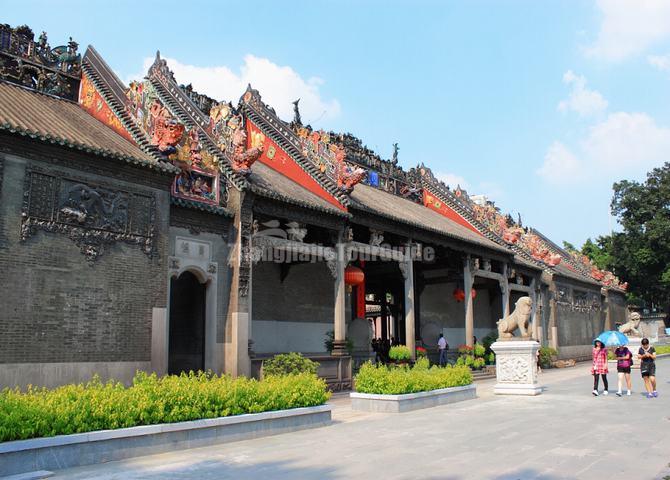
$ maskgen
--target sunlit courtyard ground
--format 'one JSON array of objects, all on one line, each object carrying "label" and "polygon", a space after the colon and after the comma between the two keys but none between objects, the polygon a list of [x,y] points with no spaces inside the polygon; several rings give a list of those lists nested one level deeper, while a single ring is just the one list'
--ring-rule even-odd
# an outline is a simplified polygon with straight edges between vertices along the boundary
[{"label": "sunlit courtyard ground", "polygon": [[478,382],[478,400],[400,414],[373,414],[352,412],[345,395],[333,398],[333,424],[327,427],[270,437],[60,471],[52,478],[118,480],[137,479],[323,479],[368,478],[373,480],[426,478],[433,479],[613,479],[617,478],[661,479],[670,473],[670,358],[659,358],[657,363],[659,398],[645,399],[638,369],[633,372],[633,396],[615,397],[616,373],[609,374],[611,395],[596,398],[591,395],[591,378],[586,363],[570,369],[548,370],[540,376],[547,390],[539,397],[493,396],[493,380]]}]

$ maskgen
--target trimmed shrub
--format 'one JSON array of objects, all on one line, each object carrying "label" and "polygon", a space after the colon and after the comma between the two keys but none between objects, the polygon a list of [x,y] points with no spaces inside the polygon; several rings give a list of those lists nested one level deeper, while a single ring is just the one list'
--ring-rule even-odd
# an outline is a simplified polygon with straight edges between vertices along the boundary
[{"label": "trimmed shrub", "polygon": [[539,354],[540,352],[539,358],[540,366],[543,368],[548,368],[551,366],[552,358],[558,355],[558,351],[550,347],[543,346],[539,348]]},{"label": "trimmed shrub", "polygon": [[480,344],[475,344],[474,347],[474,356],[477,357],[483,357],[485,354],[486,350],[484,346]]},{"label": "trimmed shrub", "polygon": [[306,358],[299,353],[292,352],[285,354],[280,354],[276,355],[270,359],[264,361],[262,366],[263,376],[279,376],[292,375],[304,373],[316,375],[318,369],[319,363]]},{"label": "trimmed shrub", "polygon": [[[670,353],[670,345],[657,345],[659,346],[654,346],[654,348],[657,354],[666,354]],[[634,355],[637,355],[637,352],[633,352]]]},{"label": "trimmed shrub", "polygon": [[473,366],[474,369],[480,369],[484,367],[486,363],[486,362],[483,357],[478,357],[474,359]]},{"label": "trimmed shrub", "polygon": [[464,366],[432,367],[428,369],[421,359],[412,369],[390,368],[384,365],[375,365],[370,362],[363,364],[355,378],[356,392],[376,394],[398,394],[413,393],[451,387],[467,385],[472,384],[472,375],[470,369]]},{"label": "trimmed shrub", "polygon": [[0,441],[6,441],[154,424],[212,418],[319,405],[324,404],[330,396],[324,381],[309,373],[286,376],[272,376],[262,381],[242,377],[234,379],[225,375],[220,376],[203,372],[161,377],[139,371],[134,377],[132,386],[126,387],[120,383],[111,381],[103,384],[96,376],[87,384],[67,385],[50,390],[29,387],[27,391],[5,389],[0,392]]},{"label": "trimmed shrub", "polygon": [[411,353],[408,347],[404,345],[400,345],[396,346],[392,346],[389,351],[389,358],[394,361],[408,361],[411,357]]}]

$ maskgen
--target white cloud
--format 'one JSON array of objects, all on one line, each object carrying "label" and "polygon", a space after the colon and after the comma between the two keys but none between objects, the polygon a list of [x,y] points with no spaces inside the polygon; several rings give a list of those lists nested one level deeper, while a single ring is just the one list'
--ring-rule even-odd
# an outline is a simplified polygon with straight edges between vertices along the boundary
[{"label": "white cloud", "polygon": [[435,177],[446,184],[451,188],[454,189],[459,185],[462,189],[469,190],[469,185],[467,181],[461,176],[455,174],[444,172],[436,172]]},{"label": "white cloud", "polygon": [[647,58],[648,63],[659,70],[664,71],[670,71],[670,54],[665,55],[649,55]]},{"label": "white cloud", "polygon": [[602,14],[602,21],[597,38],[594,44],[585,49],[586,54],[609,61],[620,61],[632,56],[643,52],[658,41],[670,37],[670,1],[666,0],[598,0],[597,5]]},{"label": "white cloud", "polygon": [[[324,82],[320,77],[303,78],[291,67],[278,65],[267,59],[248,54],[244,58],[244,63],[237,72],[226,65],[203,67],[185,64],[170,58],[165,58],[170,69],[174,72],[176,80],[182,84],[192,84],[195,90],[219,100],[232,101],[235,105],[249,83],[259,91],[264,101],[276,110],[279,116],[285,120],[291,120],[293,116],[292,102],[300,97],[300,110],[303,123],[316,122],[320,120],[335,118],[341,113],[341,107],[337,99],[324,99],[319,91]],[[145,58],[142,73],[134,76],[129,80],[142,78],[153,63],[154,58]]]},{"label": "white cloud", "polygon": [[536,173],[549,183],[558,184],[569,184],[585,180],[598,181],[617,179],[627,175],[639,176],[650,169],[661,165],[667,160],[670,149],[670,128],[657,125],[653,118],[644,113],[617,112],[609,115],[605,120],[592,126],[585,138],[580,141],[575,153],[567,146],[559,142],[554,142],[548,149],[542,166]]},{"label": "white cloud", "polygon": [[570,69],[563,75],[563,82],[573,87],[567,99],[562,101],[558,105],[558,110],[562,112],[575,111],[581,116],[587,116],[601,112],[607,108],[608,103],[601,94],[597,91],[586,88],[587,81],[585,77],[576,75]]},{"label": "white cloud", "polygon": [[549,183],[558,184],[567,184],[572,182],[579,178],[582,172],[580,168],[580,163],[576,156],[570,150],[570,149],[561,142],[555,141],[548,149],[545,155],[543,165],[538,169],[536,173]]},{"label": "white cloud", "polygon": [[625,173],[635,171],[643,172],[652,167],[660,166],[663,162],[667,161],[670,150],[670,128],[658,126],[650,116],[644,113],[634,113],[618,112],[608,116],[605,121],[592,127],[587,138],[583,141],[582,148],[585,157],[600,168],[607,168],[617,172]]}]

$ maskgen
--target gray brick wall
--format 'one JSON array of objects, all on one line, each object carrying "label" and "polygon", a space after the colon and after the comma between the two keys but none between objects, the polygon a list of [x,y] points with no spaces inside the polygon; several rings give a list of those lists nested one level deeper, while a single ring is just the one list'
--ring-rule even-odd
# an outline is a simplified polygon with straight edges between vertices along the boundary
[{"label": "gray brick wall", "polygon": [[[88,262],[77,245],[65,234],[39,231],[24,242],[20,241],[21,213],[24,191],[24,177],[27,164],[40,164],[34,160],[6,154],[3,168],[0,208],[0,261],[2,300],[0,312],[0,363],[149,361],[151,356],[151,329],[152,307],[165,307],[167,283],[167,230],[169,203],[167,190],[135,183],[136,178],[147,179],[146,172],[138,172],[137,178],[127,177],[128,183],[120,179],[111,179],[105,170],[114,169],[113,160],[89,157],[54,148],[47,153],[56,156],[60,154],[69,157],[67,166],[46,162],[40,166],[55,172],[82,176],[93,183],[101,182],[121,187],[125,185],[153,195],[156,200],[155,233],[155,255],[151,258],[143,253],[138,245],[115,243],[95,262]],[[79,162],[90,165],[80,170],[68,169]],[[98,171],[90,167],[95,161],[102,165]],[[120,163],[118,170],[129,169]]]}]

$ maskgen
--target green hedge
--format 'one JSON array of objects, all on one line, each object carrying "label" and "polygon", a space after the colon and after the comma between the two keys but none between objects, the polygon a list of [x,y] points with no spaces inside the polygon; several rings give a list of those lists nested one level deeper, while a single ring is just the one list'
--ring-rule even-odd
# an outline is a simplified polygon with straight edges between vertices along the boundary
[{"label": "green hedge", "polygon": [[242,377],[236,379],[204,373],[159,377],[138,371],[130,388],[115,382],[102,383],[96,378],[86,384],[68,385],[51,390],[30,388],[26,391],[4,389],[0,394],[0,441],[6,441],[162,423],[176,422],[319,405],[324,404],[330,396],[324,381],[311,374],[302,374],[283,377],[271,377],[261,381]]},{"label": "green hedge", "polygon": [[[665,354],[670,353],[670,345],[657,345],[659,346],[654,346],[655,349],[657,354]],[[635,356],[636,354],[637,356],[637,352],[633,352]]]},{"label": "green hedge", "polygon": [[355,388],[357,392],[375,394],[400,394],[413,393],[451,387],[468,385],[472,383],[472,375],[470,369],[464,366],[453,366],[442,367],[434,366],[429,369],[427,360],[423,359],[417,361],[413,368],[403,368],[381,365],[377,366],[369,362],[363,364],[355,378]]},{"label": "green hedge", "polygon": [[292,352],[285,354],[278,354],[269,359],[264,361],[262,366],[263,376],[277,376],[292,375],[302,373],[317,374],[319,363],[304,357],[299,353]]}]

